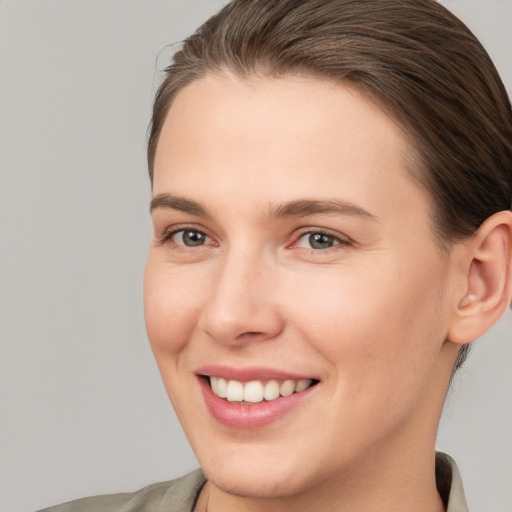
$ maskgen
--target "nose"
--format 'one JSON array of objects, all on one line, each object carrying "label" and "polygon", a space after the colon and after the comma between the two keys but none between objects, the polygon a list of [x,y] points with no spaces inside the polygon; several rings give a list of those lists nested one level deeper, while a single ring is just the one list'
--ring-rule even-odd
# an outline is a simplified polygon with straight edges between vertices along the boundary
[{"label": "nose", "polygon": [[210,338],[219,343],[234,346],[276,338],[284,328],[284,322],[278,306],[275,302],[275,273],[271,266],[255,260],[234,255],[226,259],[218,271],[218,275],[208,300],[201,313],[199,320],[199,326]]}]

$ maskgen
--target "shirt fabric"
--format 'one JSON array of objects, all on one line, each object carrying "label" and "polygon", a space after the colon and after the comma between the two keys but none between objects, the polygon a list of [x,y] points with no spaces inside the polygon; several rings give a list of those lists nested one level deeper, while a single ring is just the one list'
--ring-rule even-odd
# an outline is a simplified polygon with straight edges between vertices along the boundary
[{"label": "shirt fabric", "polygon": [[[133,493],[126,493],[89,497],[45,509],[38,512],[193,512],[200,491],[206,482],[204,474],[199,469],[175,480],[153,484]],[[439,491],[447,505],[447,512],[469,512],[465,498],[461,477],[455,462],[448,455],[441,453],[436,453],[436,479]]]}]

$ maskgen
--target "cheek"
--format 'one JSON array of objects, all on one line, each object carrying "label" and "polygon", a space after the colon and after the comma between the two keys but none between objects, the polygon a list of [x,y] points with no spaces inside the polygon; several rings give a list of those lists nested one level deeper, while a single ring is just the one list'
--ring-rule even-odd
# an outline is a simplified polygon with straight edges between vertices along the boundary
[{"label": "cheek", "polygon": [[146,328],[150,343],[159,364],[159,357],[175,355],[183,349],[190,337],[191,333],[195,327],[200,310],[201,296],[196,282],[187,279],[183,272],[172,271],[167,265],[152,261],[150,257],[146,266],[144,277],[144,309]]},{"label": "cheek", "polygon": [[404,382],[408,380],[410,374],[430,371],[443,341],[442,298],[442,285],[434,285],[442,282],[439,266],[433,262],[428,271],[417,272],[414,265],[393,265],[383,260],[376,268],[365,268],[365,272],[358,272],[353,269],[337,269],[329,275],[306,278],[300,285],[310,293],[287,290],[287,296],[293,297],[294,310],[291,316],[297,319],[297,327],[310,341],[338,375],[349,376],[354,389],[373,383],[380,386],[387,384],[393,385],[401,375]]},{"label": "cheek", "polygon": [[150,255],[147,263],[144,276],[144,311],[147,335],[163,382],[170,400],[181,422],[187,417],[187,405],[191,400],[179,400],[180,396],[187,395],[191,389],[190,385],[184,385],[182,379],[186,364],[186,350],[193,335],[200,309],[199,304],[200,294],[197,289],[197,283],[184,279],[183,272],[172,271],[168,264],[152,260]]}]

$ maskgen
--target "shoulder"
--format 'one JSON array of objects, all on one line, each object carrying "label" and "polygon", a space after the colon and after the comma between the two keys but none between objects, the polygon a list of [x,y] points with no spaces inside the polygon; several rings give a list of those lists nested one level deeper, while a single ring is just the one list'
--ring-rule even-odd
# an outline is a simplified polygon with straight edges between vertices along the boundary
[{"label": "shoulder", "polygon": [[199,469],[180,478],[174,480],[153,484],[132,493],[124,493],[90,497],[76,500],[39,511],[40,512],[161,512],[165,511],[182,512],[190,512],[196,500],[198,493],[207,480]]}]

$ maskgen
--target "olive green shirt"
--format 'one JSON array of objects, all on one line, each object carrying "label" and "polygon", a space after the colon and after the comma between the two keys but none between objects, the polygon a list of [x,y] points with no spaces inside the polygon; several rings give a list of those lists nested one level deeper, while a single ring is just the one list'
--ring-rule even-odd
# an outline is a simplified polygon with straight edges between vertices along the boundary
[{"label": "olive green shirt", "polygon": [[[91,497],[81,499],[46,509],[39,512],[192,512],[201,489],[206,482],[206,478],[199,469],[178,479],[170,481],[153,484],[133,493],[125,493]],[[436,479],[440,494],[447,504],[447,512],[468,512],[460,474],[454,461],[447,455],[438,453],[436,459]]]}]

